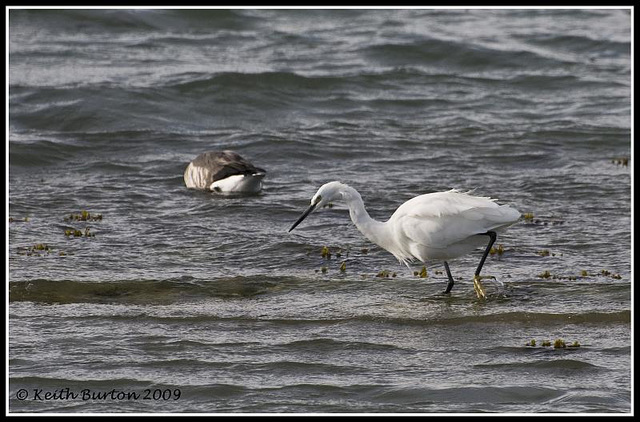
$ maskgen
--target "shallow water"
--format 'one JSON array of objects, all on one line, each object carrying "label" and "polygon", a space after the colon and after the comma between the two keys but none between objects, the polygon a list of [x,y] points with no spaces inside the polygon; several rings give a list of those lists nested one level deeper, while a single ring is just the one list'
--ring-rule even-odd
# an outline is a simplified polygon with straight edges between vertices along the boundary
[{"label": "shallow water", "polygon": [[[631,157],[630,74],[630,13],[623,10],[40,10],[11,10],[9,25],[9,371],[11,412],[370,413],[458,413],[497,412],[618,413],[631,411],[631,166],[616,161]],[[482,251],[450,263],[457,282],[450,296],[441,294],[447,281],[439,263],[427,263],[427,278],[417,277],[421,264],[409,269],[359,234],[341,204],[315,213],[291,233],[286,233],[321,184],[338,179],[359,190],[372,217],[384,220],[404,201],[419,194],[454,188],[473,189],[534,216],[514,225],[497,240],[505,253],[491,255],[484,268],[489,299],[477,300],[470,280]],[[188,162],[204,150],[232,148],[268,172],[262,194],[224,197],[185,189],[181,175]],[[557,349],[540,344],[560,338],[581,347]],[[103,219],[80,222],[68,217],[84,210]],[[65,236],[65,230],[85,230],[96,236]],[[83,399],[82,390],[109,396]],[[320,256],[323,245],[333,253],[330,259]],[[57,391],[65,398],[43,398]]]}]

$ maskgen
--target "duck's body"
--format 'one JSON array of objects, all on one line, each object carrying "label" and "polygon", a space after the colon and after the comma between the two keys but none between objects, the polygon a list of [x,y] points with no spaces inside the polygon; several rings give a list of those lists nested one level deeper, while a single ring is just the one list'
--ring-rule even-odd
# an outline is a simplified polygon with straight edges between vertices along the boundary
[{"label": "duck's body", "polygon": [[311,201],[311,206],[293,226],[290,230],[294,229],[313,209],[335,200],[343,200],[349,208],[351,219],[362,234],[371,241],[393,254],[398,260],[407,264],[413,261],[443,261],[450,281],[447,292],[454,286],[447,261],[466,254],[481,246],[486,245],[488,236],[490,240],[482,260],[476,272],[477,277],[490,248],[495,241],[496,233],[516,222],[521,215],[518,211],[506,205],[498,205],[492,198],[475,196],[455,190],[421,195],[404,202],[385,223],[371,218],[365,208],[360,194],[350,186],[337,182],[330,182],[321,187]]},{"label": "duck's body", "polygon": [[262,180],[266,174],[265,170],[257,167],[233,151],[227,150],[223,151],[213,151],[202,153],[188,165],[184,173],[184,180],[187,188],[206,190],[218,193],[232,193],[236,192],[255,193],[262,189]]}]

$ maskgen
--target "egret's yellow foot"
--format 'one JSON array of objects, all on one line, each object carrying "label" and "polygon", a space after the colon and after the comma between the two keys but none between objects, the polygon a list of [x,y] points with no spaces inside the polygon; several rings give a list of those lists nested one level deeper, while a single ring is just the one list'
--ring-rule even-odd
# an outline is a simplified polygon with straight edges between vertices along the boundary
[{"label": "egret's yellow foot", "polygon": [[474,284],[474,289],[479,299],[486,299],[486,294],[484,288],[481,283],[482,276],[476,275],[473,280]]}]

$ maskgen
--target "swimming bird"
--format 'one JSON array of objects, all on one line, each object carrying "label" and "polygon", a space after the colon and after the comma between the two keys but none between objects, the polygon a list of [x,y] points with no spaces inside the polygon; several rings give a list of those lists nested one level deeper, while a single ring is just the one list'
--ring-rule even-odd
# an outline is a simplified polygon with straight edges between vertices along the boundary
[{"label": "swimming bird", "polygon": [[336,180],[323,185],[312,198],[310,206],[290,228],[289,233],[296,227],[312,212],[332,202],[341,200],[345,202],[349,209],[351,219],[360,232],[368,239],[394,255],[399,261],[407,264],[416,261],[425,262],[429,260],[443,261],[449,282],[444,293],[449,293],[455,283],[447,261],[471,252],[475,249],[486,244],[485,249],[474,276],[474,288],[478,297],[487,297],[481,282],[480,272],[499,232],[516,222],[521,215],[517,210],[507,205],[497,205],[496,200],[486,197],[473,196],[468,193],[453,189],[448,191],[419,195],[403,203],[386,222],[377,221],[371,218],[366,210],[361,196],[357,190]]},{"label": "swimming bird", "polygon": [[192,188],[212,191],[218,193],[245,192],[250,193],[259,192],[262,188],[262,180],[267,173],[264,169],[256,167],[234,151],[226,150],[224,151],[213,151],[202,153],[189,163],[184,173],[184,181],[187,188]]}]

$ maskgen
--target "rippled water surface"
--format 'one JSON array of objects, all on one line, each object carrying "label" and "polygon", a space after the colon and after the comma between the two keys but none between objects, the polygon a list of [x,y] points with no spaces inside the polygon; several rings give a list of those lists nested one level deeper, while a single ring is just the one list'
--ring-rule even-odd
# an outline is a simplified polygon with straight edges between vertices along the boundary
[{"label": "rippled water surface", "polygon": [[[382,413],[568,412],[619,413],[631,412],[631,60],[631,15],[626,10],[19,10],[9,10],[9,245],[9,408],[11,412]],[[287,232],[322,183],[339,179],[359,190],[372,217],[385,221],[402,202],[418,194],[458,188],[497,198],[527,216],[497,239],[502,253],[491,254],[484,267],[488,300],[476,299],[471,278],[482,251],[450,262],[457,283],[450,295],[442,294],[447,282],[440,263],[427,263],[427,277],[420,277],[421,263],[409,269],[363,237],[351,223],[343,204],[316,212],[293,232]],[[224,197],[186,189],[181,176],[188,162],[204,150],[233,149],[268,171],[262,194]],[[556,339],[581,346],[554,349]],[[85,209],[91,216],[86,222],[75,219]],[[332,257],[321,256],[325,245]]]}]

